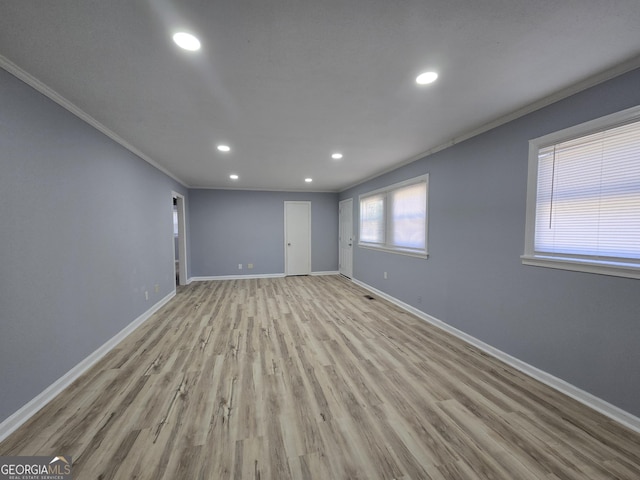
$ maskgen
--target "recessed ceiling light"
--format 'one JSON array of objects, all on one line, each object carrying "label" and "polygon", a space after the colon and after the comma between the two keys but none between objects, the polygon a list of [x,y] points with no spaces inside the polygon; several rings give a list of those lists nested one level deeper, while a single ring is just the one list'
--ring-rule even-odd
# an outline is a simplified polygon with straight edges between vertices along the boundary
[{"label": "recessed ceiling light", "polygon": [[438,74],[435,72],[429,71],[431,72],[425,72],[421,74],[416,78],[416,82],[420,85],[424,85],[432,83],[438,78]]},{"label": "recessed ceiling light", "polygon": [[221,144],[217,146],[217,149],[222,152],[228,152],[230,151],[230,147],[227,145]]},{"label": "recessed ceiling light", "polygon": [[228,177],[233,180],[238,180],[239,178],[240,177],[236,174],[232,174]]},{"label": "recessed ceiling light", "polygon": [[305,182],[308,183],[310,183],[314,180],[311,178],[305,178]]},{"label": "recessed ceiling light", "polygon": [[186,50],[191,51],[196,51],[201,48],[201,44],[197,37],[191,34],[184,32],[178,32],[173,35],[173,39],[176,44],[180,47]]},{"label": "recessed ceiling light", "polygon": [[331,157],[336,160],[343,158],[343,154],[339,153],[333,153]]}]

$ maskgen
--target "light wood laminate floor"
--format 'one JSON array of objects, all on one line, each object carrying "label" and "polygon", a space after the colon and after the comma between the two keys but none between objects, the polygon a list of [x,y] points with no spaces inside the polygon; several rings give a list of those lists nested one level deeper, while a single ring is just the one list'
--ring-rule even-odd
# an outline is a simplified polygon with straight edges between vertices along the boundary
[{"label": "light wood laminate floor", "polygon": [[74,479],[348,479],[640,479],[640,436],[381,299],[367,300],[367,292],[342,277],[328,276],[198,282],[179,289],[177,296],[91,369],[0,445],[0,455],[72,455]]}]

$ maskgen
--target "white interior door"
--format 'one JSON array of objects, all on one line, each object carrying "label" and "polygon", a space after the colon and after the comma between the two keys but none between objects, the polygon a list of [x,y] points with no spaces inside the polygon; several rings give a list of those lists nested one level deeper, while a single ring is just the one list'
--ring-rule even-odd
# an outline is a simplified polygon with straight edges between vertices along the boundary
[{"label": "white interior door", "polygon": [[285,275],[307,275],[311,273],[311,202],[285,201]]},{"label": "white interior door", "polygon": [[349,199],[339,202],[339,273],[352,279],[353,271],[353,199]]}]

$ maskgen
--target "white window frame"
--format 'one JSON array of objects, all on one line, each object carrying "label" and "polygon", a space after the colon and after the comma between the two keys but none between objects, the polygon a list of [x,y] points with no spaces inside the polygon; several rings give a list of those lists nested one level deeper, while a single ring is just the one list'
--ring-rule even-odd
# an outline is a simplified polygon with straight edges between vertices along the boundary
[{"label": "white window frame", "polygon": [[[428,209],[429,203],[429,173],[401,182],[359,195],[358,210],[358,246],[364,248],[376,250],[422,258],[428,258],[428,227],[429,213]],[[391,238],[391,224],[388,220],[391,214],[390,209],[390,203],[386,198],[388,194],[396,190],[420,183],[424,183],[426,191],[425,194],[426,203],[425,208],[425,245],[424,250],[400,247],[391,245],[386,243],[386,239]],[[366,198],[379,195],[385,196],[384,209],[384,226],[385,244],[371,243],[361,240],[361,202]]]},{"label": "white window frame", "polygon": [[640,105],[631,108],[540,137],[529,141],[528,178],[527,190],[525,242],[524,254],[521,256],[522,264],[544,267],[632,278],[640,278],[640,263],[633,259],[612,259],[601,257],[582,258],[564,254],[553,254],[535,251],[535,239],[536,207],[538,184],[538,153],[540,149],[617,127],[622,125],[640,121]]}]

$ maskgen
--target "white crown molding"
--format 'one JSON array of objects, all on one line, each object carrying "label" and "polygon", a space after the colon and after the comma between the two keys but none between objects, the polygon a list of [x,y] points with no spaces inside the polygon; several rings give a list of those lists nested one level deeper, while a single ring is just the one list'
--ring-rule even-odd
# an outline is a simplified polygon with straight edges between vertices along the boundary
[{"label": "white crown molding", "polygon": [[240,191],[273,192],[296,193],[306,194],[315,193],[331,193],[335,194],[339,193],[339,190],[334,190],[294,189],[272,188],[244,187],[234,187],[212,186],[204,186],[190,185],[189,189],[208,190],[219,190]]},{"label": "white crown molding", "polygon": [[436,327],[448,332],[519,371],[568,396],[630,429],[640,433],[640,418],[605,401],[565,381],[514,357],[450,325],[363,282],[356,279],[351,279],[354,283],[387,300],[399,307]]},{"label": "white crown molding", "polygon": [[433,148],[416,155],[346,187],[339,190],[340,193],[365,183],[376,178],[431,155],[517,119],[566,98],[611,79],[629,72],[640,67],[640,54],[609,69],[603,71],[536,101],[510,113],[483,124]]},{"label": "white crown molding", "polygon": [[109,129],[87,113],[45,84],[0,54],[0,68],[2,68],[56,103],[64,108],[68,111],[93,127],[135,155],[148,163],[186,188],[191,188],[186,183],[121,137]]},{"label": "white crown molding", "polygon": [[30,401],[0,424],[0,443],[51,401],[66,388],[88,370],[114,348],[176,295],[175,289],[163,298],[88,356]]}]

